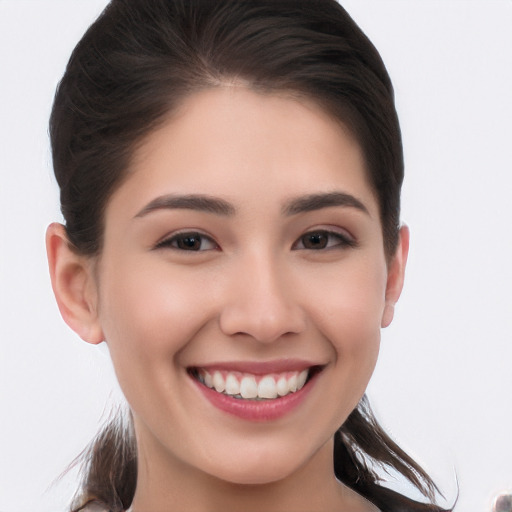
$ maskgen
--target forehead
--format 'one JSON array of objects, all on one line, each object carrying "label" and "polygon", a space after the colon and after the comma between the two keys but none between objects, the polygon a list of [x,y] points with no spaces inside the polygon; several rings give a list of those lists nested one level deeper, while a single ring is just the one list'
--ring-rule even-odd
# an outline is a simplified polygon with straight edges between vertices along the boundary
[{"label": "forehead", "polygon": [[341,190],[371,202],[369,209],[376,208],[372,190],[367,182],[363,156],[357,141],[342,124],[334,120],[311,100],[282,95],[257,93],[239,85],[206,90],[189,96],[175,113],[159,128],[148,136],[136,152],[130,166],[128,179],[114,195],[127,195],[130,190],[137,203],[162,194],[177,194],[198,193],[226,198],[232,202],[255,199],[269,204],[306,193]]}]

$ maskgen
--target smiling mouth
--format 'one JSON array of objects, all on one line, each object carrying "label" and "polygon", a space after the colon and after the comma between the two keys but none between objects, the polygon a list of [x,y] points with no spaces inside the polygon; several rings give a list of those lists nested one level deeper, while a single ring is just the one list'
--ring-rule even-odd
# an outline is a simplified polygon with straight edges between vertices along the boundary
[{"label": "smiling mouth", "polygon": [[318,374],[321,370],[321,366],[313,366],[300,371],[290,371],[261,375],[257,375],[245,372],[222,370],[208,370],[204,368],[191,368],[187,371],[196,380],[206,387],[219,393],[239,400],[264,401],[274,400],[285,397],[302,389],[314,375]]}]

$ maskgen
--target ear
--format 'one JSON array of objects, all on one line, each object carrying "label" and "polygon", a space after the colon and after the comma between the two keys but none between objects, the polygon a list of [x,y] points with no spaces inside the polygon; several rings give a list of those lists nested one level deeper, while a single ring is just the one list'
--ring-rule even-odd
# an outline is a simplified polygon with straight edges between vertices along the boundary
[{"label": "ear", "polygon": [[385,328],[391,324],[394,314],[394,307],[400,296],[403,287],[405,271],[409,248],[409,240],[410,236],[408,227],[404,225],[400,228],[398,245],[394,255],[388,265],[388,273],[385,298],[385,304],[381,322],[381,327]]},{"label": "ear", "polygon": [[91,258],[77,253],[69,241],[64,226],[54,222],[47,228],[46,241],[47,255],[52,286],[60,312],[65,322],[85,341],[95,344],[100,343],[104,338],[97,314],[97,288],[93,272],[93,263]]}]

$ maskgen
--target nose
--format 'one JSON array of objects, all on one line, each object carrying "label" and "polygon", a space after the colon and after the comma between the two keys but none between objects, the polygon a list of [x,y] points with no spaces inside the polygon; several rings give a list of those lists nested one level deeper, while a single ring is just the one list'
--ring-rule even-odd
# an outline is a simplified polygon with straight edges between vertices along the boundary
[{"label": "nose", "polygon": [[271,343],[288,334],[298,334],[304,331],[306,324],[306,316],[297,299],[297,287],[292,276],[283,267],[262,257],[256,257],[239,266],[237,270],[230,274],[229,284],[224,289],[224,302],[220,316],[220,328],[227,335],[246,335],[261,343]]}]

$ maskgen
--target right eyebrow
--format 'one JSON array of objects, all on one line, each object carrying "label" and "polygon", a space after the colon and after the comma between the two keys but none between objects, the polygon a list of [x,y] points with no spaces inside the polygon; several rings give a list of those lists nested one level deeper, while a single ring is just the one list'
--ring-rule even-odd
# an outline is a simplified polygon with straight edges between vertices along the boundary
[{"label": "right eyebrow", "polygon": [[171,195],[160,196],[152,200],[135,215],[137,219],[157,210],[176,209],[187,209],[210,213],[225,216],[233,216],[236,210],[232,204],[222,199],[206,195]]},{"label": "right eyebrow", "polygon": [[352,195],[341,191],[335,191],[333,192],[312,194],[298,197],[287,202],[283,209],[283,213],[288,216],[295,215],[301,213],[309,212],[326,208],[339,206],[344,207],[354,208],[368,215],[370,215],[368,210],[364,204],[358,199]]}]

